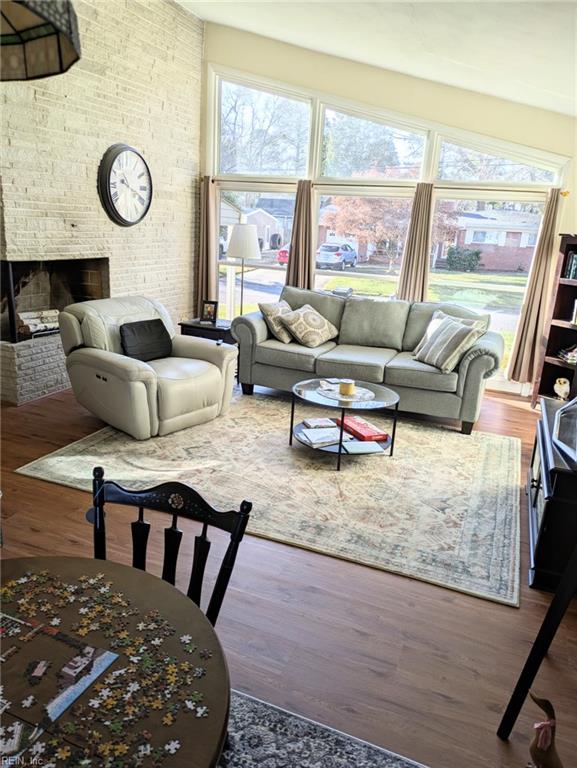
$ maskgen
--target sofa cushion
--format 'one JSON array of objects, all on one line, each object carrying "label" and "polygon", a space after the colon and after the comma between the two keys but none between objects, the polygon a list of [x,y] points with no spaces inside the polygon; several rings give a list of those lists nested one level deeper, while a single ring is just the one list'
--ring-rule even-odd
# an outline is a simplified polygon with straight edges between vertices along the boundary
[{"label": "sofa cushion", "polygon": [[158,397],[158,416],[161,421],[174,418],[186,414],[220,403],[222,398],[223,381],[219,368],[215,365],[206,361],[186,358],[170,357],[152,361],[148,363],[155,371],[157,375]]},{"label": "sofa cushion", "polygon": [[257,345],[255,349],[255,362],[267,365],[310,372],[315,372],[315,361],[319,356],[335,347],[335,342],[329,341],[316,348],[309,348],[296,343],[285,344],[275,339],[270,339]]},{"label": "sofa cushion", "polygon": [[299,343],[307,347],[316,348],[338,336],[338,329],[310,305],[304,305],[303,307],[288,313],[280,316],[280,321],[295,339]]},{"label": "sofa cushion", "polygon": [[384,383],[394,388],[395,385],[441,392],[456,392],[458,377],[457,372],[443,373],[435,367],[414,359],[411,352],[400,352],[386,365]]},{"label": "sofa cushion", "polygon": [[410,307],[410,302],[398,300],[383,301],[370,299],[350,298],[346,304],[341,323],[339,338],[339,343],[350,345],[390,348],[401,350],[405,326]]},{"label": "sofa cushion", "polygon": [[288,302],[293,310],[298,309],[307,304],[311,306],[338,329],[340,328],[341,320],[346,303],[345,299],[324,292],[297,288],[290,286],[285,286],[282,291],[280,298]]},{"label": "sofa cushion", "polygon": [[316,363],[316,373],[322,376],[345,378],[351,378],[357,381],[366,381],[376,383],[383,383],[385,366],[397,353],[395,349],[339,344],[331,350],[318,357]]},{"label": "sofa cushion", "polygon": [[414,356],[419,361],[435,366],[445,373],[453,371],[466,351],[475,344],[478,338],[484,334],[485,330],[483,321],[479,321],[470,326],[447,316],[425,341]]},{"label": "sofa cushion", "polygon": [[286,301],[282,300],[281,301],[272,303],[259,303],[259,308],[269,329],[275,338],[284,343],[290,343],[292,339],[291,335],[288,330],[284,327],[281,321],[281,316],[289,313],[293,310]]},{"label": "sofa cushion", "polygon": [[148,361],[172,356],[172,340],[163,322],[160,318],[150,320],[142,320],[123,324],[120,328],[121,345],[125,355],[143,361]]},{"label": "sofa cushion", "polygon": [[485,320],[488,328],[490,321],[490,314],[478,314],[464,307],[456,305],[433,302],[416,302],[411,305],[408,316],[402,344],[402,351],[414,350],[424,335],[435,311],[439,309],[449,316],[462,319]]}]

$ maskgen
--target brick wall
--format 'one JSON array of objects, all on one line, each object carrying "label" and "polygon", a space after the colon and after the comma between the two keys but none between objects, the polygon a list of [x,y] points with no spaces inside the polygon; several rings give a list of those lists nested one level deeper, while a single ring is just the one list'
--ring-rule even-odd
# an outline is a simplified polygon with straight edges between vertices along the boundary
[{"label": "brick wall", "polygon": [[0,341],[0,388],[2,401],[16,405],[65,389],[70,385],[66,371],[65,358],[59,335],[39,337],[14,344],[4,341]]},{"label": "brick wall", "polygon": [[[1,190],[5,244],[2,248],[2,259],[26,260],[110,257],[110,295],[145,293],[165,302],[175,320],[190,315],[194,258],[198,224],[197,183],[199,171],[200,89],[203,23],[170,0],[75,0],[82,46],[82,60],[63,75],[30,83],[2,83],[2,131]],[[154,190],[152,205],[144,221],[128,229],[110,222],[99,202],[96,184],[98,164],[107,147],[119,141],[134,146],[143,154],[151,170]]]}]

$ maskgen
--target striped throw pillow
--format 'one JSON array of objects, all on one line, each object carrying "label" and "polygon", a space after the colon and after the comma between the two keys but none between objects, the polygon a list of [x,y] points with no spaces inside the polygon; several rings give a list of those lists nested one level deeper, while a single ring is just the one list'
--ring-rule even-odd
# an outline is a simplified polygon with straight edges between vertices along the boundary
[{"label": "striped throw pillow", "polygon": [[449,318],[455,320],[463,325],[472,326],[476,323],[482,323],[483,331],[488,330],[490,322],[490,315],[478,315],[478,319],[472,319],[462,318],[450,315],[439,309],[433,313],[433,314],[425,333],[413,351],[413,356],[415,356],[429,339],[431,335],[439,326],[444,319]]},{"label": "striped throw pillow", "polygon": [[478,338],[484,334],[485,329],[483,321],[477,321],[472,325],[466,325],[452,318],[446,317],[438,326],[414,355],[415,360],[434,366],[444,373],[448,373],[454,370],[464,353],[474,345]]}]

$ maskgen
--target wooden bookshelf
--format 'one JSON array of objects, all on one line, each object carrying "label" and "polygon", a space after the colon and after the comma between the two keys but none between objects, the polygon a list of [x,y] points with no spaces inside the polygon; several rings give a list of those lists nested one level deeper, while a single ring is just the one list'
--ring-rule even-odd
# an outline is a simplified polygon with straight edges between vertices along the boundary
[{"label": "wooden bookshelf", "polygon": [[573,254],[577,254],[577,235],[562,235],[551,304],[543,339],[540,364],[538,374],[534,382],[532,403],[534,407],[540,397],[556,397],[553,386],[557,378],[567,378],[570,382],[570,399],[577,397],[577,366],[567,362],[558,357],[559,350],[577,345],[577,325],[573,322],[577,296],[577,276],[568,277]]}]

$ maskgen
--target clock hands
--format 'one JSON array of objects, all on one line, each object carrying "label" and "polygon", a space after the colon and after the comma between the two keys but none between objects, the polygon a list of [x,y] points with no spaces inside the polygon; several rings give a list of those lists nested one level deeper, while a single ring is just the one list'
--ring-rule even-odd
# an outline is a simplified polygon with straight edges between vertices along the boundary
[{"label": "clock hands", "polygon": [[125,184],[126,187],[132,192],[134,196],[136,196],[141,203],[144,204],[145,200],[140,194],[140,193],[132,188],[128,182],[126,178],[126,176],[123,172],[123,178],[120,179],[120,182]]}]

